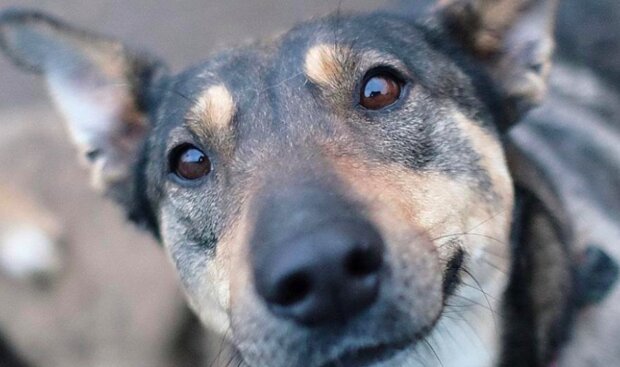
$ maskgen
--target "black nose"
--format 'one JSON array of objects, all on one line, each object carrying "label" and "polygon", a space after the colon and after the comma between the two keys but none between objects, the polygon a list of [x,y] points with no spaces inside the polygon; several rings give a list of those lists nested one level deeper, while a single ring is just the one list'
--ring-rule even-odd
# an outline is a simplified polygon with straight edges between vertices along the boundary
[{"label": "black nose", "polygon": [[384,245],[379,234],[368,222],[361,220],[348,220],[319,226],[271,246],[255,259],[255,280],[258,293],[266,302],[271,311],[279,316],[292,319],[302,324],[310,326],[348,319],[366,309],[376,301],[380,285],[380,272],[383,266]]}]

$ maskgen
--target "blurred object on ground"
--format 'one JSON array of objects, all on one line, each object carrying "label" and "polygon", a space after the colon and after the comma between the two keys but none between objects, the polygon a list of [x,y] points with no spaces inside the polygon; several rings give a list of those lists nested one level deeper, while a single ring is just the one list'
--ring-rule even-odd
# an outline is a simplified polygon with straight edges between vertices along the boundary
[{"label": "blurred object on ground", "polygon": [[5,367],[26,367],[28,366],[21,356],[17,355],[15,351],[13,346],[9,344],[9,343],[0,332],[0,366]]},{"label": "blurred object on ground", "polygon": [[66,247],[63,251],[63,263],[60,275],[43,291],[38,287],[25,284],[6,276],[0,276],[0,328],[11,343],[36,366],[132,366],[169,366],[165,359],[166,348],[184,307],[172,269],[163,252],[150,238],[126,223],[120,212],[113,205],[89,189],[87,173],[77,166],[74,149],[68,142],[57,115],[50,106],[0,112],[0,185],[19,187],[20,191],[58,216],[65,226]]},{"label": "blurred object on ground", "polygon": [[30,281],[49,282],[60,270],[62,262],[61,257],[62,227],[55,215],[39,205],[23,192],[16,189],[0,186],[0,271],[17,280]]}]

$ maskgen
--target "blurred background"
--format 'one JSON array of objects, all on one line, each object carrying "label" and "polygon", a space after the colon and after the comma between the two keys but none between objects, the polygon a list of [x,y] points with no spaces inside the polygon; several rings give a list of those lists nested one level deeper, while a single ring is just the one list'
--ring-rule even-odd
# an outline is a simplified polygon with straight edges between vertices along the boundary
[{"label": "blurred background", "polygon": [[[197,349],[209,341],[192,328],[193,319],[189,318],[173,269],[154,240],[125,221],[120,210],[91,190],[87,173],[78,166],[75,153],[62,127],[59,115],[52,107],[43,85],[37,77],[19,72],[4,58],[0,56],[0,234],[4,222],[6,227],[18,220],[46,229],[48,237],[59,240],[60,248],[56,250],[45,249],[45,242],[32,250],[43,264],[32,264],[28,254],[4,251],[15,266],[15,255],[24,262],[23,269],[0,270],[0,332],[33,366],[87,366],[144,367],[193,365],[192,358],[199,359],[187,350],[192,344]],[[298,21],[342,9],[369,10],[382,5],[380,0],[313,1],[297,0],[183,0],[179,1],[155,0],[118,1],[114,0],[0,0],[0,9],[18,6],[45,10],[74,24],[122,39],[140,48],[152,51],[168,62],[174,72],[203,59],[222,48],[287,30]]]},{"label": "blurred background", "polygon": [[[24,224],[18,232],[12,231],[10,236],[25,236],[37,245],[31,250],[43,255],[34,264],[28,253],[0,247],[0,338],[8,341],[35,366],[179,366],[192,363],[188,346],[214,343],[191,327],[196,324],[187,311],[172,268],[161,249],[151,238],[125,222],[119,210],[89,189],[87,173],[78,166],[73,149],[63,131],[59,116],[49,103],[42,84],[35,76],[22,74],[0,56],[0,236],[8,236],[6,229],[16,222]],[[137,0],[125,1],[103,0],[0,0],[0,10],[12,6],[31,7],[47,11],[75,24],[116,37],[154,53],[167,60],[173,71],[178,71],[225,47],[284,31],[300,20],[333,12],[339,7],[343,10],[369,10],[381,7],[406,7],[416,11],[430,1],[344,0],[266,0],[256,1],[234,0]],[[582,69],[604,82],[604,87],[596,84],[594,93],[615,94],[620,88],[620,3],[616,0],[564,0],[559,19],[560,59],[572,68]],[[618,106],[608,106],[619,100],[611,98],[604,106],[607,119],[619,119]],[[3,265],[3,257],[22,260],[21,269]]]}]

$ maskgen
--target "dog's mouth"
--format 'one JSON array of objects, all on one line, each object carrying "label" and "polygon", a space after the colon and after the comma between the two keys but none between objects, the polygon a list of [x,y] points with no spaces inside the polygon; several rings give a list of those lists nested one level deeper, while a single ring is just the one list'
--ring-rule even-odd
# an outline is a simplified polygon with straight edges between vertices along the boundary
[{"label": "dog's mouth", "polygon": [[[390,361],[408,349],[412,348],[430,332],[443,314],[441,311],[432,324],[412,337],[400,339],[394,342],[389,342],[379,343],[375,345],[363,347],[346,351],[335,358],[320,366],[322,367],[340,367],[344,366],[371,367]],[[447,265],[443,284],[445,297],[449,297],[455,290],[458,286],[461,271],[464,259],[464,254],[463,250],[459,248],[452,257]]]},{"label": "dog's mouth", "polygon": [[415,344],[415,338],[411,338],[392,343],[384,343],[376,345],[348,351],[342,354],[338,357],[321,366],[322,367],[338,367],[345,366],[368,367],[374,366],[380,363],[389,361],[399,354]]},{"label": "dog's mouth", "polygon": [[410,348],[414,348],[419,342],[424,340],[433,329],[444,313],[440,312],[431,324],[411,337],[405,337],[389,342],[382,342],[374,345],[361,347],[348,350],[342,353],[337,357],[321,365],[321,367],[340,367],[345,366],[366,367],[370,367],[391,361]]}]

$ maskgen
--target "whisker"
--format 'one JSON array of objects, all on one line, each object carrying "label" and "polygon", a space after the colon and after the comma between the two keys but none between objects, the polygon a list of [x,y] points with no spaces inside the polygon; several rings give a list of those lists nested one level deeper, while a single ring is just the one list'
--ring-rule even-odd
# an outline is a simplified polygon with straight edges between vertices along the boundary
[{"label": "whisker", "polygon": [[472,231],[478,228],[492,220],[496,218],[500,215],[506,213],[507,209],[502,209],[477,225],[472,228],[469,229],[468,232]]},{"label": "whisker", "polygon": [[483,248],[480,250],[484,251],[484,253],[495,257],[499,259],[506,260],[510,259],[504,255],[506,254],[500,254],[493,252],[488,248]]},{"label": "whisker", "polygon": [[278,81],[271,85],[269,85],[261,89],[257,90],[257,94],[258,92],[259,94],[278,87],[302,75],[304,75],[304,72],[297,72],[290,76]]},{"label": "whisker", "polygon": [[[505,241],[498,239],[492,236],[478,233],[464,232],[459,232],[461,233],[456,233],[444,235],[439,236],[432,239],[430,239],[434,242],[441,239],[453,237],[468,236],[476,236],[491,240],[498,243],[504,245],[508,245]],[[447,244],[441,244],[440,248],[446,245]]]},{"label": "whisker", "polygon": [[[468,284],[464,282],[461,282],[461,285],[463,285],[472,289],[476,290],[480,290],[479,287]],[[485,292],[481,292],[484,294],[488,297],[496,301],[497,301],[497,298],[494,297]]]},{"label": "whisker", "polygon": [[488,305],[489,309],[492,313],[495,328],[497,331],[498,327],[497,316],[498,316],[497,312],[494,310],[489,299],[489,295],[484,290],[481,284],[474,275],[465,268],[462,268],[463,272],[471,277],[471,278],[477,286],[480,291],[483,295]]},{"label": "whisker", "polygon": [[486,346],[486,345],[478,333],[476,329],[468,319],[463,314],[459,314],[459,319],[462,323],[459,324],[460,327],[463,328],[467,327],[475,337],[481,346]]},{"label": "whisker", "polygon": [[444,366],[440,358],[435,349],[434,349],[432,345],[427,339],[423,339],[426,345],[430,350],[435,357],[441,367],[443,367]]},{"label": "whisker", "polygon": [[467,308],[474,305],[479,306],[490,311],[492,311],[492,310],[489,306],[471,299],[471,298],[456,294],[454,294],[450,297],[457,298],[470,302],[467,304],[459,305],[455,305],[452,307],[457,306]]},{"label": "whisker", "polygon": [[[493,263],[488,259],[485,257],[480,257],[480,261],[481,260],[487,265],[505,275],[508,275],[508,271],[505,269],[503,269]],[[502,259],[504,259],[504,257],[497,256],[501,258]],[[493,255],[492,252],[491,255]]]},{"label": "whisker", "polygon": [[[209,365],[211,367],[215,366],[218,361],[220,361],[224,352],[225,347],[225,343],[227,339],[228,333],[232,331],[230,325],[222,335],[219,344],[218,351],[213,359]],[[230,361],[225,364],[229,366],[231,362],[232,364],[232,356],[229,356]]]}]

